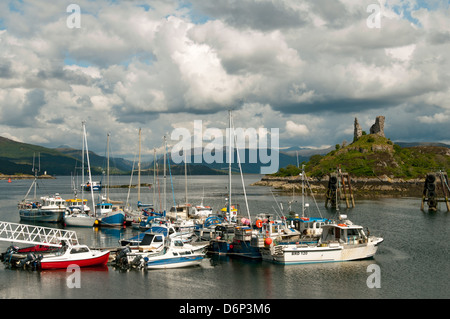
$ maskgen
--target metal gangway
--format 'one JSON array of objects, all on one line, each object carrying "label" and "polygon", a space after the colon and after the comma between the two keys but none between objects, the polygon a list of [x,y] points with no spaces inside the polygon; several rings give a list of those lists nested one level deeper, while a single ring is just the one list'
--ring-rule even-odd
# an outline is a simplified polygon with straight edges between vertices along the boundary
[{"label": "metal gangway", "polygon": [[76,232],[67,230],[45,227],[5,222],[0,221],[0,241],[15,243],[22,243],[36,245],[43,245],[47,246],[60,247],[63,241],[72,245],[78,244]]}]

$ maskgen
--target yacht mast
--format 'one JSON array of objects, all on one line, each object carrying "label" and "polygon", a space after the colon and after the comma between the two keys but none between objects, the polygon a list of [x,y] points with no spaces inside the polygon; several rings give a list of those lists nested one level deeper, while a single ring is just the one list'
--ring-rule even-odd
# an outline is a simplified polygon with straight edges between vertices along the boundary
[{"label": "yacht mast", "polygon": [[232,154],[232,145],[233,141],[232,136],[232,123],[231,125],[232,119],[232,114],[230,109],[229,112],[229,159],[229,177],[228,194],[228,210],[229,218],[231,218],[231,184],[232,178],[231,174]]}]

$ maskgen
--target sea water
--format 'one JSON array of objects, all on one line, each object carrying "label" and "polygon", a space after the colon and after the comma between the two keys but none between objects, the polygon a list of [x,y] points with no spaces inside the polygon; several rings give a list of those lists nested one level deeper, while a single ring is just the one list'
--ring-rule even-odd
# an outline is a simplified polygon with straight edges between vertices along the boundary
[{"label": "sea water", "polygon": [[[371,234],[382,236],[384,241],[373,259],[359,261],[285,266],[268,262],[237,258],[213,256],[204,259],[200,267],[144,271],[120,271],[111,266],[99,269],[81,269],[78,287],[71,286],[69,280],[72,273],[65,270],[33,271],[12,270],[0,265],[0,298],[117,299],[215,299],[219,300],[260,299],[327,299],[446,298],[450,297],[449,277],[450,269],[449,259],[450,215],[443,204],[437,212],[420,211],[420,198],[385,198],[374,200],[356,200],[356,207],[348,209],[343,205],[340,210],[355,223],[369,228]],[[275,214],[288,211],[288,202],[294,199],[291,210],[301,212],[301,194],[282,195],[267,187],[250,186],[260,179],[259,175],[244,176],[249,209],[251,216],[264,212]],[[187,195],[189,203],[212,206],[215,211],[225,207],[228,190],[228,176],[187,176]],[[1,180],[0,185],[0,221],[20,223],[17,203],[25,196],[32,180]],[[117,229],[73,228],[77,233],[79,241],[92,247],[118,247],[118,239],[132,237],[137,232],[130,227]],[[55,180],[39,180],[38,196],[59,193],[64,198],[73,198],[72,177],[58,176]],[[166,207],[185,202],[185,176],[167,176]],[[325,208],[323,198],[314,198],[307,196],[306,201],[310,204],[307,213],[310,217],[320,216],[333,219],[336,215],[335,210]],[[141,202],[154,202],[158,210],[164,197],[161,180],[151,187],[141,188]],[[111,199],[123,201],[135,205],[137,201],[137,189],[115,188],[109,190]],[[240,176],[234,175],[232,185],[232,202],[240,204],[241,213],[245,216],[247,212]],[[128,185],[130,178],[113,176],[110,183],[118,185]],[[143,176],[141,183],[153,183],[153,176]],[[3,253],[11,243],[0,242],[0,248]],[[47,227],[63,227],[48,223]],[[91,205],[89,193],[85,195]]]}]

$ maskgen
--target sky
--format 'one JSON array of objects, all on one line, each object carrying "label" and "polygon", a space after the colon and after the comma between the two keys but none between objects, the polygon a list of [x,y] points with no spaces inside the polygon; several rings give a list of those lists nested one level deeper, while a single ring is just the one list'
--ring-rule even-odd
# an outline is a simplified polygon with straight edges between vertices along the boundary
[{"label": "sky", "polygon": [[225,129],[228,125],[228,110],[232,109],[234,127],[279,129],[279,147],[303,147],[320,148],[353,140],[353,125],[355,116],[366,133],[379,115],[386,116],[385,133],[392,141],[450,143],[450,1],[398,0],[178,0],[69,0],[2,0],[0,4],[0,135],[17,141],[51,147],[65,145],[81,149],[81,122],[86,121],[89,149],[104,155],[107,136],[110,132],[110,148],[114,156],[132,158],[138,150],[138,129],[142,129],[141,156],[153,156],[153,148],[161,149],[166,134],[170,146],[179,141],[170,139],[171,133],[179,127],[193,132],[194,121],[201,121],[204,128]]}]

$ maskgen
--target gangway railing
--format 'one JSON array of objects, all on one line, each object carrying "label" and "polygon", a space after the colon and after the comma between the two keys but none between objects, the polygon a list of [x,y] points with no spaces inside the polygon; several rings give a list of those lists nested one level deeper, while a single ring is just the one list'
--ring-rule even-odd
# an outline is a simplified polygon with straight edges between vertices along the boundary
[{"label": "gangway railing", "polygon": [[30,225],[5,222],[0,222],[0,241],[15,243],[20,243],[51,246],[56,247],[60,247],[63,240],[64,241],[72,245],[78,244],[77,236],[75,231]]}]

